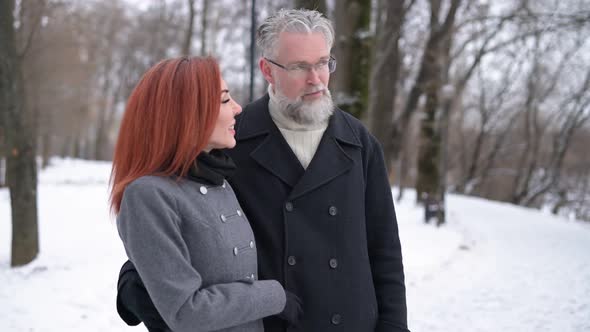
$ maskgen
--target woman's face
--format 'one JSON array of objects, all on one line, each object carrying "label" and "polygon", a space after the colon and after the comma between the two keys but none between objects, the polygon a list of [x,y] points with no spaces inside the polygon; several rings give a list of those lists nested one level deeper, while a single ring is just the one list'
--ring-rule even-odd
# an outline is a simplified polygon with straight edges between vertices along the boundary
[{"label": "woman's face", "polygon": [[220,111],[212,134],[207,145],[206,150],[207,151],[214,149],[233,148],[236,144],[235,137],[235,131],[234,127],[235,121],[234,117],[242,111],[241,106],[236,102],[231,97],[225,81],[221,78]]}]

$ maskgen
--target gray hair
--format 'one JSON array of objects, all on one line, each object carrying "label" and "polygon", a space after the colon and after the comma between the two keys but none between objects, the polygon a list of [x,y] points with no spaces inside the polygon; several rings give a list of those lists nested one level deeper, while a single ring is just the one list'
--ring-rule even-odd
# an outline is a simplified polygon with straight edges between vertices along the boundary
[{"label": "gray hair", "polygon": [[304,33],[321,32],[325,37],[328,49],[331,49],[334,41],[334,30],[330,21],[319,12],[314,10],[298,9],[280,9],[278,12],[266,18],[257,30],[257,45],[261,49],[263,57],[276,57],[277,44],[279,36],[281,32],[293,32]]}]

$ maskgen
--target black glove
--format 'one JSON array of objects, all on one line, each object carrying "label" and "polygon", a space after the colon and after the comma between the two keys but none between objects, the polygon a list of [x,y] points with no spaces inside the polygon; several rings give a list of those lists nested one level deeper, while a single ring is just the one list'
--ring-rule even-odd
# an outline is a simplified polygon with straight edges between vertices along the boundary
[{"label": "black glove", "polygon": [[302,302],[299,297],[289,291],[285,290],[286,296],[286,303],[285,307],[282,312],[278,316],[278,317],[288,322],[290,326],[297,327],[300,319],[303,313],[302,306]]},{"label": "black glove", "polygon": [[155,307],[137,271],[131,262],[129,260],[122,266],[118,282],[117,311],[124,322],[131,326],[137,325],[142,321],[149,331],[170,331],[170,330]]}]

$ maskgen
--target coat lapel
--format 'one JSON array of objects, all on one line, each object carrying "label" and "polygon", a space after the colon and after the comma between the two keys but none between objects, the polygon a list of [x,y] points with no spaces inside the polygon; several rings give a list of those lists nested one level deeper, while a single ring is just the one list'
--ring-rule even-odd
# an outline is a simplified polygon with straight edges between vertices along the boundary
[{"label": "coat lapel", "polygon": [[262,141],[252,151],[250,155],[260,166],[293,188],[289,196],[291,200],[303,195],[327,183],[346,172],[354,165],[354,152],[363,146],[355,133],[346,115],[342,110],[336,109],[322,138],[315,154],[306,171],[305,170],[272,120],[269,113],[268,106],[269,98],[268,94],[248,105],[237,119],[237,133],[236,138],[238,143],[255,138]]},{"label": "coat lapel", "polygon": [[238,120],[237,134],[236,138],[238,142],[260,136],[264,136],[261,142],[249,155],[262,167],[280,179],[291,187],[294,187],[297,182],[305,171],[271,118],[268,109],[268,104],[269,96],[266,95],[255,102],[247,106]]},{"label": "coat lapel", "polygon": [[292,200],[309,192],[327,183],[346,172],[353,166],[354,162],[353,152],[362,146],[359,139],[355,134],[342,111],[337,109],[332,117],[315,154],[307,169],[299,181],[295,186],[288,198]]}]

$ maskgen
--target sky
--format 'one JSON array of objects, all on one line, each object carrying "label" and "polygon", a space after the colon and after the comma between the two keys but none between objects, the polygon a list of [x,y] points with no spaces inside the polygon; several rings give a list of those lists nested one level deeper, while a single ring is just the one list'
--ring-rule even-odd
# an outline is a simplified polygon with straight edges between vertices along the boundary
[{"label": "sky", "polygon": [[[405,264],[409,327],[412,332],[484,331],[590,332],[590,224],[563,219],[538,211],[466,196],[448,195],[448,224],[438,228],[422,221],[423,210],[414,204],[414,193],[409,189],[403,200],[395,203]],[[37,259],[24,267],[10,269],[10,207],[7,189],[0,189],[0,314],[0,332],[41,331],[56,332],[101,331],[145,331],[144,326],[128,327],[118,318],[115,308],[116,282],[120,266],[125,260],[125,253],[107,204],[107,187],[111,163],[53,158],[51,166],[40,173],[39,198],[40,253]]]}]

